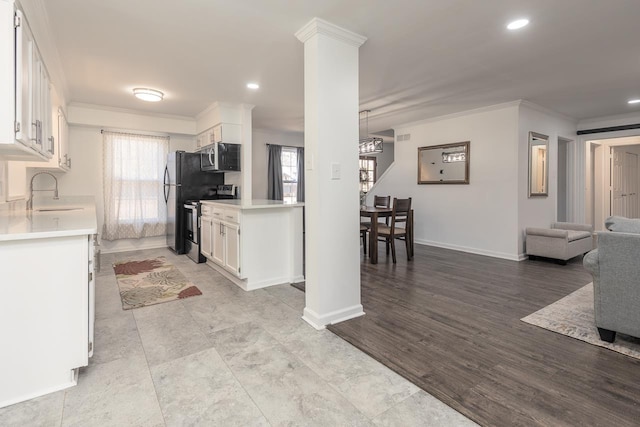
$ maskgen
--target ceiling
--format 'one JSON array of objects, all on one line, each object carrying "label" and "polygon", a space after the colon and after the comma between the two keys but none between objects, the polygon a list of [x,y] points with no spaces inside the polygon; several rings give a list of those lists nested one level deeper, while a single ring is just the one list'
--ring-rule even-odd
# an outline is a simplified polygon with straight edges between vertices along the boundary
[{"label": "ceiling", "polygon": [[[581,119],[640,111],[640,104],[628,105],[626,100],[640,97],[640,45],[637,34],[640,11],[639,0],[348,0],[192,0],[170,1],[148,0],[38,0],[44,2],[50,28],[60,59],[67,89],[67,102],[87,103],[150,112],[194,117],[214,101],[254,104],[253,119],[255,128],[303,131],[303,46],[293,34],[315,16],[368,37],[367,41],[360,49],[360,107],[371,110],[369,128],[372,133],[417,120],[523,98],[574,118]],[[153,87],[166,93],[164,102],[144,103],[130,94],[133,87]],[[529,17],[531,24],[518,32],[506,31],[505,24],[518,17]],[[246,82],[256,81],[262,86],[257,92],[246,89]]]}]

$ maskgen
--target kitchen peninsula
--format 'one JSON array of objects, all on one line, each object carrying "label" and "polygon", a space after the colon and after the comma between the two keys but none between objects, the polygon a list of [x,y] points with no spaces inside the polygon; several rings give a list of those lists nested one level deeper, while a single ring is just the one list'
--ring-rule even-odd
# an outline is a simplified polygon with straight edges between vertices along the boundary
[{"label": "kitchen peninsula", "polygon": [[77,381],[77,368],[88,365],[88,359],[93,353],[94,300],[94,236],[97,232],[95,204],[92,197],[76,197],[60,201],[54,205],[37,206],[32,210],[0,211],[0,270],[3,274],[0,308],[0,333],[3,349],[0,353],[0,408],[75,385]]},{"label": "kitchen peninsula", "polygon": [[303,265],[303,203],[287,203],[282,201],[254,199],[250,201],[236,200],[202,201],[201,234],[201,252],[207,259],[207,264],[220,272],[243,289],[247,291],[283,283],[294,283],[304,280]]}]

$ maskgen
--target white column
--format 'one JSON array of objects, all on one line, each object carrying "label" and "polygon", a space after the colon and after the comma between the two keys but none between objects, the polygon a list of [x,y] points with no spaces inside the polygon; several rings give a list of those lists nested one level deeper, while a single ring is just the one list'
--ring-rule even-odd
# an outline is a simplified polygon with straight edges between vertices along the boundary
[{"label": "white column", "polygon": [[249,204],[253,198],[252,193],[252,154],[253,150],[252,141],[252,110],[255,105],[245,104],[240,105],[241,113],[242,135],[241,162],[241,184],[240,182],[241,200],[241,204]]},{"label": "white column", "polygon": [[359,211],[358,166],[359,112],[358,49],[365,42],[366,38],[315,17],[295,34],[297,38],[304,43],[305,135],[306,302],[303,319],[319,330],[327,325],[359,316],[364,314],[360,298]]}]

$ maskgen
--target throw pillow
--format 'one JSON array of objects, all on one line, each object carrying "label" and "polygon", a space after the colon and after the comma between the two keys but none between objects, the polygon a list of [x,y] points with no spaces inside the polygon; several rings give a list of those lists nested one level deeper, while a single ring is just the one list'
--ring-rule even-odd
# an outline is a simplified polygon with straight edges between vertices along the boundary
[{"label": "throw pillow", "polygon": [[640,234],[640,219],[631,219],[623,217],[617,216],[613,216],[605,219],[605,227],[609,230],[615,232],[622,232],[627,233]]}]

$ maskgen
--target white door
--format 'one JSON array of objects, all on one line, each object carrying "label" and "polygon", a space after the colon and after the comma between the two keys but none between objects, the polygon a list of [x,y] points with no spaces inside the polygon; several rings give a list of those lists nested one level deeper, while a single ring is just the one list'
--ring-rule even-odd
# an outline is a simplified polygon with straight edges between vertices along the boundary
[{"label": "white door", "polygon": [[201,253],[207,258],[212,259],[212,222],[211,218],[205,217],[201,217]]},{"label": "white door", "polygon": [[225,255],[226,253],[225,267],[236,275],[240,277],[240,253],[239,249],[240,243],[240,230],[238,224],[230,223],[225,223]]},{"label": "white door", "polygon": [[626,196],[626,218],[638,218],[638,155],[636,154],[627,152],[625,155],[625,179],[624,188]]},{"label": "white door", "polygon": [[620,148],[612,148],[611,165],[611,215],[618,216],[626,216],[626,195],[624,191],[624,151]]},{"label": "white door", "polygon": [[224,237],[225,229],[225,225],[218,220],[213,219],[212,222],[212,235],[211,239],[212,241],[212,260],[221,266],[225,266],[225,254],[224,250],[225,248]]}]

